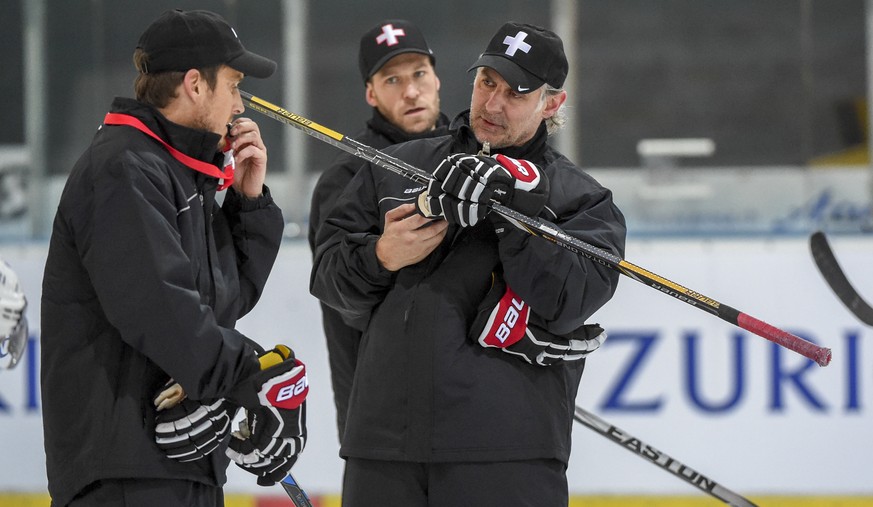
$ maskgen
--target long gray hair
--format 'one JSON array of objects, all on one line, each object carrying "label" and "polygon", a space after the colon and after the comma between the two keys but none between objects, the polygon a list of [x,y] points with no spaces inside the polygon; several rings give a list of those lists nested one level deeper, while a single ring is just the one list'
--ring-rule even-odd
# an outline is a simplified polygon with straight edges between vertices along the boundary
[{"label": "long gray hair", "polygon": [[[546,119],[547,134],[551,136],[563,127],[567,120],[567,116],[564,108],[564,104],[562,104],[555,113],[554,115]],[[544,89],[540,99],[540,106],[544,103],[547,97],[556,95],[564,91],[563,89],[553,87],[547,84],[544,84]]]}]

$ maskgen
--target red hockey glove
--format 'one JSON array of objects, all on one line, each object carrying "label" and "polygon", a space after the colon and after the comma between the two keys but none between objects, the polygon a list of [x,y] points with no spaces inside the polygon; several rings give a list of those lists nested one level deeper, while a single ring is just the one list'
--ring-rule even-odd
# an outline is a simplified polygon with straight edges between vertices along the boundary
[{"label": "red hockey glove", "polygon": [[279,345],[259,357],[262,371],[245,380],[230,393],[227,397],[246,409],[247,417],[239,433],[234,433],[226,453],[239,467],[257,476],[259,485],[270,486],[283,479],[296,461],[306,442],[306,407],[305,400],[308,393],[308,382],[304,364],[294,358],[293,352],[285,345]]},{"label": "red hockey glove", "polygon": [[557,336],[531,321],[530,307],[503,281],[501,276],[496,275],[495,283],[480,306],[468,336],[484,347],[497,348],[535,365],[548,366],[561,361],[575,361],[583,358],[598,348],[606,338],[604,330],[598,325],[586,325],[565,336]]},{"label": "red hockey glove", "polygon": [[[222,398],[209,403],[203,403],[185,398],[180,386],[170,381],[155,399],[155,403],[158,407],[156,418],[155,439],[158,446],[169,458],[182,462],[194,461],[204,457],[217,448],[230,434],[231,423],[237,408]],[[176,389],[182,399],[168,400]]]}]

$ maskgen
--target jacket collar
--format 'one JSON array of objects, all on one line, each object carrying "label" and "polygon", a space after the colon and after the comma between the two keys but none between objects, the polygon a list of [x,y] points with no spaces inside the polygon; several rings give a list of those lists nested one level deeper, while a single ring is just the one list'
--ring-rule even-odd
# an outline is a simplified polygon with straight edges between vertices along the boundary
[{"label": "jacket collar", "polygon": [[[532,138],[521,146],[513,146],[497,149],[491,149],[491,155],[499,153],[513,158],[531,160],[539,160],[546,151],[548,136],[544,120]],[[465,110],[457,115],[452,121],[449,127],[450,132],[454,135],[455,141],[459,146],[458,150],[467,153],[478,153],[483,146],[477,140],[470,125],[470,110]]]},{"label": "jacket collar", "polygon": [[162,139],[181,152],[202,161],[215,164],[221,156],[218,148],[218,144],[221,138],[218,134],[202,130],[189,128],[172,122],[165,117],[156,107],[129,98],[115,97],[109,110],[114,113],[121,113],[133,116],[142,121],[145,125]]}]

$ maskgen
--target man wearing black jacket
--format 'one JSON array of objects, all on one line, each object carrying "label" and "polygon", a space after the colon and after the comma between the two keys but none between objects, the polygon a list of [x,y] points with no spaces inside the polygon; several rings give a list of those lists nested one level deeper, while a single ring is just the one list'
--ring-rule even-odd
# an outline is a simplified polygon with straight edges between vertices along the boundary
[{"label": "man wearing black jacket", "polygon": [[[305,396],[308,391],[304,366],[282,345],[268,353],[233,328],[237,320],[251,310],[261,295],[280,245],[284,221],[265,184],[267,153],[257,123],[239,116],[244,110],[238,87],[245,74],[264,79],[275,71],[275,62],[245,50],[234,31],[220,16],[210,12],[171,10],[158,17],[141,36],[134,54],[136,99],[116,98],[93,140],[70,173],[55,216],[44,274],[41,313],[41,387],[48,487],[53,506],[222,506],[228,456],[265,486],[284,478],[305,443]],[[246,409],[249,438],[230,438],[230,423],[238,406]],[[216,203],[216,193],[226,189],[222,205]]]},{"label": "man wearing black jacket", "polygon": [[400,144],[384,151],[417,167],[433,171],[433,181],[425,187],[368,163],[351,180],[319,232],[310,288],[314,295],[338,310],[349,321],[365,321],[341,454],[347,460],[343,488],[343,507],[391,505],[440,507],[462,505],[567,506],[568,498],[566,468],[570,453],[574,402],[587,354],[603,341],[602,329],[585,321],[613,296],[618,280],[617,272],[526,232],[521,225],[488,210],[492,199],[521,213],[551,221],[570,234],[617,255],[624,255],[626,224],[609,191],[547,143],[548,134],[561,125],[568,65],[561,40],[552,32],[529,24],[505,23],[470,70],[476,70],[470,109],[457,116],[450,126],[450,135]]},{"label": "man wearing black jacket", "polygon": [[[440,112],[439,88],[440,83],[435,71],[435,61],[433,53],[419,29],[408,20],[383,20],[361,37],[359,48],[359,68],[365,87],[365,99],[372,108],[372,117],[354,139],[364,144],[378,149],[414,139],[447,134],[448,118]],[[345,428],[346,414],[354,374],[361,331],[343,320],[340,314],[325,304],[321,304],[323,329],[327,341],[339,436],[341,440]],[[362,159],[343,152],[320,177],[313,192],[310,211],[308,239],[314,255],[316,233],[339,196],[362,164]]]}]

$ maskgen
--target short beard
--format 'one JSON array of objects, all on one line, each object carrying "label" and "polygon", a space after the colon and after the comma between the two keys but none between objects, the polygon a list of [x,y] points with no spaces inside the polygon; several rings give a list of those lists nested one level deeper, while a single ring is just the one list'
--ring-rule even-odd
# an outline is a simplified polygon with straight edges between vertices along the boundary
[{"label": "short beard", "polygon": [[197,115],[192,119],[190,127],[194,129],[206,131],[211,131],[208,121],[206,119],[208,115],[207,111],[200,110],[202,111],[198,111]]},{"label": "short beard", "polygon": [[199,111],[197,115],[191,120],[190,128],[203,131],[216,133],[221,136],[217,146],[219,149],[223,149],[226,141],[224,133],[213,132],[209,123],[206,119],[208,115],[208,111]]}]

